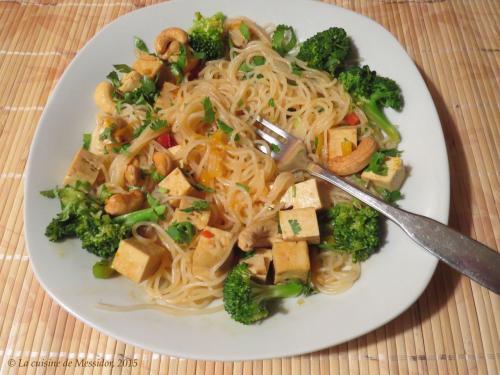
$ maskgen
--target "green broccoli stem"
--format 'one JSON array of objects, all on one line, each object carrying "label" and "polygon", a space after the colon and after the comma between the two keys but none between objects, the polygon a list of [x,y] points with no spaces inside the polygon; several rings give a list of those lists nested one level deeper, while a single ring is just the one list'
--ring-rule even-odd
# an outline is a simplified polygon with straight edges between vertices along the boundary
[{"label": "green broccoli stem", "polygon": [[401,141],[401,137],[396,127],[391,123],[389,121],[375,101],[371,100],[361,102],[361,107],[371,122],[385,132],[391,141],[395,143],[399,143]]},{"label": "green broccoli stem", "polygon": [[131,226],[139,222],[144,222],[142,221],[151,222],[158,222],[160,215],[158,207],[153,208],[149,208],[136,211],[113,218],[113,222],[121,224],[127,226]]},{"label": "green broccoli stem", "polygon": [[279,284],[270,286],[268,285],[263,285],[255,283],[252,283],[252,290],[254,294],[255,294],[259,301],[263,301],[273,299],[294,297],[298,296],[302,294],[304,290],[304,285],[299,281],[291,281],[284,284]]}]

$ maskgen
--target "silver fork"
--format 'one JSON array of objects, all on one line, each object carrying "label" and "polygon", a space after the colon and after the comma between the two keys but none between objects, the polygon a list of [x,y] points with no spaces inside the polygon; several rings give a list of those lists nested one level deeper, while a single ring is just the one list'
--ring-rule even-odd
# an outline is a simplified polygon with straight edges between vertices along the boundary
[{"label": "silver fork", "polygon": [[[453,268],[494,292],[500,295],[500,254],[484,245],[432,219],[403,210],[392,206],[371,194],[360,189],[346,180],[331,173],[308,158],[304,144],[297,138],[263,118],[257,117],[255,122],[264,128],[255,127],[256,133],[267,142],[278,146],[272,148],[271,157],[277,161],[279,170],[303,170],[314,176],[332,184],[353,196],[384,215],[400,227],[415,242]],[[261,151],[266,152],[266,147],[257,146]]]}]

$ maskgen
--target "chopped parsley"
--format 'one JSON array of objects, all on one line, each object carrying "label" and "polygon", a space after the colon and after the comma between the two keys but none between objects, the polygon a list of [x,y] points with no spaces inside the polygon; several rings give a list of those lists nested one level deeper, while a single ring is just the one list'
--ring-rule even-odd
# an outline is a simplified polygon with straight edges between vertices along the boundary
[{"label": "chopped parsley", "polygon": [[388,168],[384,160],[388,157],[395,157],[401,155],[401,151],[394,149],[386,149],[388,150],[383,150],[375,152],[370,159],[368,166],[364,171],[370,171],[374,173],[379,175],[386,176],[388,171]]},{"label": "chopped parsley", "polygon": [[196,228],[192,223],[185,221],[187,222],[175,222],[167,228],[166,232],[176,243],[181,244],[189,244],[193,239],[196,233]]},{"label": "chopped parsley", "polygon": [[196,183],[193,185],[197,190],[209,193],[212,193],[216,191],[212,188],[205,185],[201,183]]},{"label": "chopped parsley", "polygon": [[298,76],[301,76],[303,71],[303,69],[298,65],[294,62],[292,64],[291,62],[292,73]]},{"label": "chopped parsley", "polygon": [[205,211],[209,209],[209,202],[205,200],[194,200],[192,206],[181,210],[183,212],[189,213],[197,211]]},{"label": "chopped parsley", "polygon": [[128,143],[126,143],[119,146],[115,147],[112,148],[112,149],[114,153],[123,154],[128,154],[128,150],[130,146],[130,144]]},{"label": "chopped parsley", "polygon": [[250,190],[249,186],[245,184],[241,183],[237,182],[239,183],[236,183],[236,187],[237,186],[241,188],[247,192],[251,191]]},{"label": "chopped parsley", "polygon": [[125,64],[116,64],[112,66],[116,69],[115,70],[121,73],[128,73],[132,71],[132,68],[129,66]]},{"label": "chopped parsley", "polygon": [[265,65],[266,61],[265,57],[261,56],[254,56],[251,61],[252,65],[257,66]]},{"label": "chopped parsley", "polygon": [[57,197],[57,188],[55,189],[53,189],[41,191],[39,193],[43,196],[47,198],[48,198],[52,199]]},{"label": "chopped parsley", "polygon": [[89,150],[89,149],[91,142],[91,134],[89,133],[84,133],[83,136],[83,146],[82,146],[85,150]]},{"label": "chopped parsley", "polygon": [[268,104],[269,106],[274,108],[275,106],[275,102],[273,98],[270,98],[268,102]]},{"label": "chopped parsley", "polygon": [[392,204],[399,200],[403,199],[403,196],[399,190],[391,191],[387,189],[383,188],[381,189],[376,189],[381,195],[383,199],[387,202]]},{"label": "chopped parsley", "polygon": [[205,97],[202,103],[204,108],[204,122],[208,124],[214,123],[215,119],[215,112],[212,105],[211,101],[209,97]]},{"label": "chopped parsley", "polygon": [[116,90],[120,85],[121,85],[119,77],[116,71],[111,71],[106,77],[111,83]]},{"label": "chopped parsley", "polygon": [[302,229],[299,223],[296,219],[289,219],[288,222],[292,231],[294,235],[298,235],[301,231]]},{"label": "chopped parsley", "polygon": [[276,152],[274,153],[278,153],[280,152],[280,148],[279,146],[275,144],[271,144],[270,147],[271,151]]},{"label": "chopped parsley", "polygon": [[239,29],[241,33],[247,42],[248,41],[250,40],[250,31],[248,26],[246,23],[242,22],[240,25]]},{"label": "chopped parsley", "polygon": [[[223,120],[218,119],[217,121],[217,125],[220,130],[229,136],[231,136],[231,135],[234,130],[234,129],[222,121]],[[240,138],[239,134],[237,134],[234,139],[236,141],[238,141]]]},{"label": "chopped parsley", "polygon": [[116,124],[112,123],[114,124],[112,124],[104,129],[99,136],[99,140],[104,141],[104,140],[108,140],[113,141],[113,132],[116,128]]},{"label": "chopped parsley", "polygon": [[146,44],[143,40],[138,37],[134,37],[134,44],[135,48],[143,52],[148,53],[149,53],[149,50]]},{"label": "chopped parsley", "polygon": [[153,181],[153,182],[158,183],[164,179],[165,177],[165,176],[161,174],[156,170],[152,170],[150,174],[151,178]]},{"label": "chopped parsley", "polygon": [[150,126],[152,130],[159,130],[167,126],[167,122],[168,121],[157,118],[158,119],[151,120],[150,124],[148,125]]}]

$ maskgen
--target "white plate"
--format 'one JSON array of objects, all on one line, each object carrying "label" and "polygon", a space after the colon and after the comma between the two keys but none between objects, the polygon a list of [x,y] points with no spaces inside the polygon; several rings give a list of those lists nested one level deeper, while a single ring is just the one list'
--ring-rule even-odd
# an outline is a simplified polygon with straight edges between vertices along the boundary
[{"label": "white plate", "polygon": [[400,314],[416,300],[429,282],[437,263],[436,259],[417,246],[394,225],[389,225],[385,246],[362,266],[362,276],[352,289],[338,296],[316,295],[306,299],[302,306],[292,299],[283,304],[286,311],[276,314],[261,324],[246,326],[234,322],[223,312],[208,316],[176,317],[153,311],[118,313],[99,310],[94,307],[98,301],[126,305],[144,301],[140,288],[123,278],[97,280],[92,277],[91,268],[97,258],[82,250],[75,239],[59,244],[50,243],[44,235],[45,227],[58,210],[58,204],[39,195],[39,191],[50,188],[60,183],[74,153],[81,145],[82,133],[91,131],[94,125],[96,110],[92,97],[95,87],[117,63],[131,63],[133,59],[133,36],[140,36],[151,46],[156,34],[166,26],[190,27],[195,10],[208,15],[220,10],[230,16],[245,15],[261,23],[283,23],[295,26],[301,39],[334,25],[344,27],[353,40],[363,61],[379,72],[396,80],[402,87],[406,104],[403,113],[390,113],[390,117],[399,124],[403,138],[404,161],[412,170],[403,190],[406,197],[401,204],[403,208],[446,222],[449,202],[449,178],[446,150],[438,116],[430,95],[416,67],[395,38],[380,25],[365,17],[347,10],[318,2],[281,0],[270,2],[266,0],[240,1],[231,0],[199,2],[188,0],[169,2],[141,9],[121,17],[104,28],[83,48],[65,72],[51,96],[38,126],[30,152],[25,189],[25,231],[32,266],[39,281],[50,295],[69,312],[98,330],[125,342],[156,352],[188,358],[219,360],[244,360],[292,355],[315,350],[341,343],[375,329]]}]

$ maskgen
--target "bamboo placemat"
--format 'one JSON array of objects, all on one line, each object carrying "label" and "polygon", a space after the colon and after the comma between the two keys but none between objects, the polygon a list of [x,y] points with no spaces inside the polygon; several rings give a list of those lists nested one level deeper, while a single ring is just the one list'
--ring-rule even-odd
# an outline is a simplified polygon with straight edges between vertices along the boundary
[{"label": "bamboo placemat", "polygon": [[[0,0],[0,342],[1,374],[28,373],[89,373],[237,374],[500,374],[500,298],[441,264],[423,295],[413,306],[398,318],[373,332],[344,344],[321,351],[291,358],[248,362],[212,362],[185,360],[156,354],[122,343],[97,332],[69,315],[45,294],[32,273],[24,242],[22,211],[24,170],[32,136],[51,89],[75,54],[99,29],[120,15],[155,2],[139,0],[109,1],[59,0],[21,1]],[[445,133],[450,162],[451,182],[450,226],[496,249],[500,248],[500,186],[499,182],[500,116],[499,66],[500,52],[500,3],[496,0],[404,0],[342,1],[331,1],[373,18],[392,32],[404,46],[421,71],[436,103]],[[84,367],[75,365],[75,359],[100,360],[109,364]],[[130,367],[108,367],[123,358],[137,361]],[[63,362],[72,359],[68,366],[53,366],[58,361]]]}]

